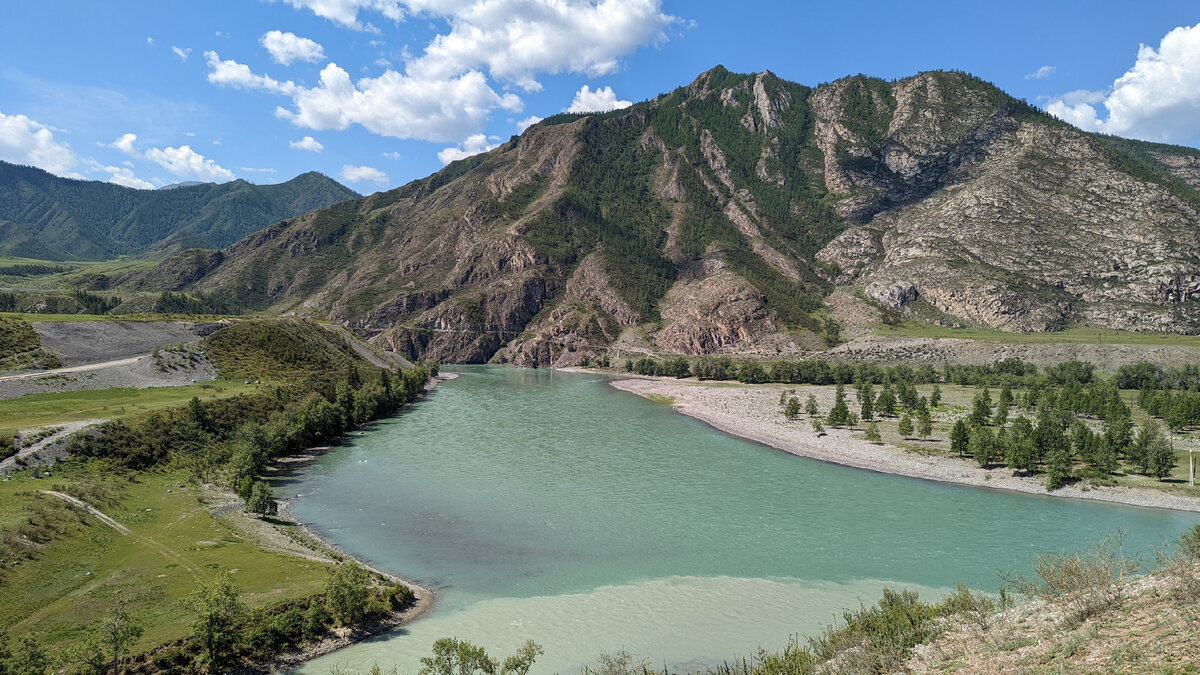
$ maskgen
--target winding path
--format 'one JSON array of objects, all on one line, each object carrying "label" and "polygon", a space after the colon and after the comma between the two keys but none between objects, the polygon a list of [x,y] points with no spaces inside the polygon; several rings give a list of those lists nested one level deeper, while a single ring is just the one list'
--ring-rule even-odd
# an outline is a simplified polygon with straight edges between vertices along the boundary
[{"label": "winding path", "polygon": [[59,498],[85,510],[103,522],[124,535],[130,535],[129,529],[94,507],[70,495],[60,492],[49,490],[39,490],[40,493],[50,495]]}]

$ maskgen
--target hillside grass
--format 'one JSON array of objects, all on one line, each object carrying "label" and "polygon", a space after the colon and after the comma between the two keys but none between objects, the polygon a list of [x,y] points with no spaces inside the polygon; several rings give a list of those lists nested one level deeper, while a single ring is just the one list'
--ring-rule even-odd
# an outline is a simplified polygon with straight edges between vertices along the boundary
[{"label": "hillside grass", "polygon": [[1147,346],[1171,346],[1200,347],[1200,336],[1175,334],[1149,333],[1092,328],[1070,328],[1062,331],[1042,333],[1013,333],[987,328],[951,328],[926,324],[907,323],[896,327],[881,326],[875,332],[877,336],[903,338],[950,338],[1007,343],[1034,344],[1123,344]]},{"label": "hillside grass", "polygon": [[99,418],[108,419],[145,413],[186,404],[195,396],[202,401],[235,396],[255,390],[257,385],[246,385],[243,381],[220,380],[175,387],[163,387],[140,389],[130,388],[30,394],[16,398],[0,400],[0,433],[53,424]]},{"label": "hillside grass", "polygon": [[[187,485],[185,472],[143,472],[122,486],[125,494],[116,504],[93,504],[132,531],[126,537],[89,515],[66,522],[67,534],[40,547],[35,559],[22,562],[0,579],[0,626],[6,626],[11,635],[36,634],[52,656],[84,638],[88,627],[105,615],[117,594],[129,602],[129,611],[147,629],[133,649],[139,652],[190,634],[192,615],[177,602],[195,589],[198,581],[229,571],[243,591],[243,598],[251,608],[319,593],[328,575],[326,565],[262,549],[210,513],[196,487]],[[78,465],[68,469],[55,468],[51,479],[34,479],[25,474],[0,484],[0,523],[23,519],[32,507],[45,507],[61,512],[60,500],[36,492],[56,486],[85,485],[100,480]]]}]

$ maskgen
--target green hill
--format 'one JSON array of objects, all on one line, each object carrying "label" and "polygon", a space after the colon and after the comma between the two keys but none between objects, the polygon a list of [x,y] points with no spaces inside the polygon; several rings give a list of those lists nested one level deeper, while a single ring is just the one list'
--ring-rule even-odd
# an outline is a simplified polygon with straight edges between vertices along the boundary
[{"label": "green hill", "polygon": [[83,181],[58,177],[36,168],[0,162],[0,254],[52,260],[99,260],[151,252],[164,253],[185,248],[222,248],[267,225],[358,196],[355,192],[318,173],[310,172],[276,185],[255,185],[239,179],[228,183],[187,184],[167,190],[138,190],[98,181]]}]

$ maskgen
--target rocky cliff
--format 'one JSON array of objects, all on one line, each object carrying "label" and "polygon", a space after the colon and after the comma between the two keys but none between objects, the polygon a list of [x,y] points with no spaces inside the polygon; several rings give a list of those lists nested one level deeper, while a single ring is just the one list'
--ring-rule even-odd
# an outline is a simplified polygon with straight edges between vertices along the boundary
[{"label": "rocky cliff", "polygon": [[932,72],[893,82],[856,76],[812,89],[766,74],[737,75],[718,67],[685,87],[625,110],[599,115],[563,115],[545,120],[496,150],[452,164],[440,173],[394,190],[307,214],[253,234],[213,257],[196,255],[163,264],[194,271],[174,276],[189,289],[228,295],[249,308],[330,318],[417,358],[569,365],[615,346],[625,352],[785,354],[823,348],[841,335],[835,316],[869,324],[882,316],[1040,332],[1078,324],[1160,331],[1194,331],[1200,324],[1199,151],[1084,134],[964,73]]}]

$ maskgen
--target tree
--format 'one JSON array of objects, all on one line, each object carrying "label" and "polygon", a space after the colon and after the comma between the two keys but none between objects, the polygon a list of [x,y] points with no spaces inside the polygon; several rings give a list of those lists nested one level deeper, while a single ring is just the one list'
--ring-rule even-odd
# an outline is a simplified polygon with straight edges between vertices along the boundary
[{"label": "tree", "polygon": [[992,415],[992,403],[989,389],[985,387],[975,395],[973,402],[973,410],[969,417],[969,421],[972,426],[983,426],[987,424]]},{"label": "tree", "polygon": [[825,431],[824,427],[819,419],[813,416],[810,421],[813,431],[819,435],[823,435]]},{"label": "tree", "polygon": [[811,416],[815,416],[819,414],[819,411],[816,399],[814,394],[810,393],[805,404],[805,413]]},{"label": "tree", "polygon": [[996,448],[996,440],[991,430],[985,427],[976,427],[970,433],[969,449],[972,455],[980,467],[987,468],[998,455]]},{"label": "tree", "polygon": [[1053,452],[1062,451],[1066,452],[1069,458],[1070,450],[1069,442],[1064,434],[1058,418],[1049,408],[1044,408],[1038,413],[1037,424],[1032,433],[1032,438],[1039,460],[1045,460]]},{"label": "tree", "polygon": [[850,414],[849,409],[845,400],[845,393],[843,385],[839,384],[836,389],[835,398],[835,402],[827,417],[827,422],[835,428],[848,425]]},{"label": "tree", "polygon": [[418,675],[494,675],[500,665],[488,656],[485,649],[474,645],[467,641],[451,637],[435,640],[433,647],[433,656],[420,658],[422,666]]},{"label": "tree", "polygon": [[935,408],[941,405],[942,393],[938,385],[934,383],[929,399],[930,406]]},{"label": "tree", "polygon": [[896,413],[896,406],[897,402],[894,392],[886,383],[881,389],[875,404],[875,409],[881,416],[894,417]]},{"label": "tree", "polygon": [[917,414],[918,422],[917,420],[918,434],[922,440],[926,440],[932,435],[933,429],[933,425],[931,413],[927,407],[921,406],[918,410]]},{"label": "tree", "polygon": [[800,416],[801,408],[798,398],[792,396],[787,402],[784,409],[784,414],[787,419],[794,420]]},{"label": "tree", "polygon": [[1140,473],[1162,479],[1169,475],[1175,464],[1175,456],[1162,432],[1161,428],[1157,421],[1151,419],[1139,429],[1130,450],[1131,459],[1135,462]]},{"label": "tree", "polygon": [[1047,490],[1056,490],[1072,477],[1073,464],[1068,446],[1064,444],[1059,444],[1053,448],[1046,454]]},{"label": "tree", "polygon": [[341,626],[350,626],[360,621],[365,614],[369,596],[369,575],[363,566],[352,563],[343,563],[337,567],[325,585],[325,598],[327,610],[335,622]]},{"label": "tree", "polygon": [[873,402],[874,394],[872,385],[868,382],[864,382],[858,389],[858,396],[861,406],[861,418],[865,421],[870,421],[874,415],[874,406]]},{"label": "tree", "polygon": [[262,515],[276,515],[278,508],[277,503],[273,496],[271,489],[265,482],[260,480],[254,482],[250,492],[250,496],[246,503],[247,508],[250,512]]},{"label": "tree", "polygon": [[1010,409],[1015,403],[1015,401],[1010,387],[1008,384],[1004,384],[1001,389],[998,400],[998,404]]},{"label": "tree", "polygon": [[1006,425],[1010,406],[1001,400],[997,405],[993,421],[996,426],[1003,427]]},{"label": "tree", "polygon": [[1106,476],[1114,472],[1118,469],[1118,459],[1104,436],[1094,437],[1094,446],[1089,455],[1089,462],[1093,470],[1098,474],[1102,476]]},{"label": "tree", "polygon": [[31,635],[26,635],[21,640],[20,645],[17,650],[8,661],[8,668],[16,675],[42,675],[50,665],[49,660],[38,639]]},{"label": "tree", "polygon": [[966,455],[969,449],[970,433],[968,426],[961,418],[954,423],[950,434],[951,450],[961,457]]},{"label": "tree", "polygon": [[898,425],[898,432],[903,439],[909,438],[914,433],[914,425],[910,416],[906,413],[901,418]]},{"label": "tree", "polygon": [[143,626],[129,615],[127,602],[119,596],[112,610],[100,623],[97,638],[103,644],[105,652],[112,655],[112,666],[114,675],[119,674],[120,655],[125,648],[141,637],[144,631]]},{"label": "tree", "polygon": [[226,650],[236,642],[247,611],[240,597],[240,590],[229,574],[225,573],[209,581],[201,581],[199,587],[183,600],[184,606],[197,614],[193,622],[193,633],[202,643],[210,663],[213,668],[219,665]]},{"label": "tree", "polygon": [[1132,440],[1132,424],[1131,413],[1128,407],[1120,397],[1118,392],[1113,392],[1104,414],[1105,424],[1105,436],[1112,451],[1117,454],[1126,452]]},{"label": "tree", "polygon": [[881,435],[875,422],[868,423],[864,436],[865,440],[875,443],[879,443],[882,442]]},{"label": "tree", "polygon": [[515,654],[506,658],[501,666],[500,672],[504,675],[526,675],[538,656],[544,655],[544,651],[541,646],[528,639],[518,650]]}]

